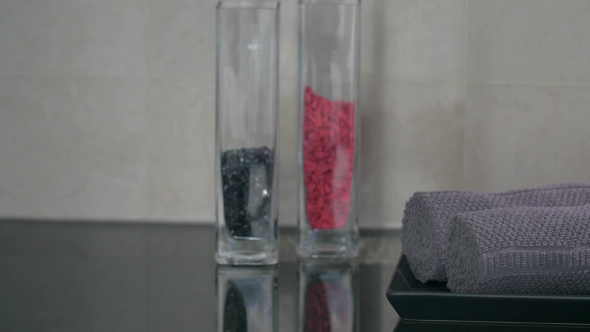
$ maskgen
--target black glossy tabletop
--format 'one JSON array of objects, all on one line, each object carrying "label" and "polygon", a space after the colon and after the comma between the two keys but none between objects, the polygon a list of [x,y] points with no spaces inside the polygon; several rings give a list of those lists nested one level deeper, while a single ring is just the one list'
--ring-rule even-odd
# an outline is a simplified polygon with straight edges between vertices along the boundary
[{"label": "black glossy tabletop", "polygon": [[[216,331],[233,332],[242,331],[271,332],[276,318],[276,331],[287,332],[417,331],[559,331],[567,328],[562,326],[504,325],[398,322],[398,316],[385,298],[385,292],[401,251],[398,231],[363,231],[359,258],[354,261],[298,261],[295,254],[295,238],[293,229],[281,229],[280,262],[276,268],[255,268],[217,267],[214,260],[214,227],[197,225],[107,222],[77,222],[2,220],[0,224],[0,331],[77,331],[126,331]],[[580,330],[584,327],[569,327]]]}]

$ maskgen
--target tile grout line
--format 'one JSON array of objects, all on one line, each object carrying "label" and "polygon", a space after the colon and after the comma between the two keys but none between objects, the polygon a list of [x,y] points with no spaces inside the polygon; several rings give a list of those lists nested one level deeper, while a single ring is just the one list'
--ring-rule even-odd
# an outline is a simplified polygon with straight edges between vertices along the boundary
[{"label": "tile grout line", "polygon": [[468,86],[470,82],[470,58],[469,35],[469,7],[470,0],[464,0],[464,36],[465,57],[466,56],[465,62],[466,66],[465,79],[465,83],[466,81]]},{"label": "tile grout line", "polygon": [[[145,307],[146,316],[145,321],[145,331],[151,332],[151,317],[150,312],[151,302],[150,293],[151,284],[150,269],[150,258],[151,254],[149,236],[149,225],[143,225],[144,233],[145,257],[144,261],[145,267],[146,282],[145,287],[145,298],[146,302]],[[149,125],[150,121],[149,112],[149,93],[151,70],[150,57],[148,53],[149,47],[148,42],[150,19],[150,0],[146,0],[146,21],[144,27],[144,32],[143,36],[144,40],[144,54],[146,58],[146,67],[145,102],[145,117],[147,134],[149,134]],[[148,218],[149,216],[151,202],[150,195],[151,180],[152,172],[150,160],[151,160],[152,149],[149,138],[148,140],[146,136],[147,150],[147,169],[146,204],[144,214],[144,220]]]},{"label": "tile grout line", "polygon": [[35,75],[21,74],[17,75],[9,74],[0,74],[0,78],[25,79],[85,79],[108,80],[116,79],[117,80],[142,80],[147,82],[150,81],[163,81],[186,82],[215,82],[215,79],[208,79],[192,78],[168,76],[164,77],[156,77],[128,76],[107,76],[85,75],[77,75],[73,74],[69,75],[62,75],[48,74]]},{"label": "tile grout line", "polygon": [[464,37],[464,50],[466,59],[465,60],[466,69],[465,72],[465,82],[464,109],[462,123],[462,136],[463,142],[462,150],[461,179],[460,188],[463,189],[466,187],[466,165],[467,161],[466,159],[467,139],[466,137],[467,133],[466,126],[467,112],[468,112],[467,108],[469,95],[470,77],[470,58],[469,35],[469,4],[470,0],[464,0]]},{"label": "tile grout line", "polygon": [[365,231],[370,230],[401,230],[402,226],[402,225],[401,221],[397,220],[399,221],[391,222],[389,221],[385,223],[379,223],[371,222],[373,223],[363,224],[361,220],[361,225],[358,225],[362,232],[364,229]]},{"label": "tile grout line", "polygon": [[361,83],[371,83],[394,84],[464,84],[468,82],[461,80],[422,80],[400,79],[380,79],[382,80],[369,79],[361,77]]},{"label": "tile grout line", "polygon": [[145,58],[146,56],[146,78],[149,80],[151,77],[151,63],[149,53],[149,37],[150,15],[150,0],[146,0],[146,20],[143,33],[144,53]]},{"label": "tile grout line", "polygon": [[9,79],[85,79],[108,80],[113,80],[111,79],[120,80],[141,80],[145,81],[149,80],[145,77],[137,76],[105,76],[83,75],[74,75],[76,74],[68,75],[48,75],[44,74],[38,75],[20,75],[4,74],[0,74],[0,78]]},{"label": "tile grout line", "polygon": [[[146,79],[147,77],[145,88],[145,117],[147,134],[149,135],[150,129],[150,107],[149,103],[151,70],[151,63],[149,53],[150,46],[148,45],[150,21],[150,0],[146,0],[146,22],[144,28],[144,32],[143,36],[145,49],[144,54],[146,58]],[[143,212],[145,220],[150,217],[152,209],[151,205],[152,169],[151,164],[153,149],[150,138],[146,137],[147,149],[147,177],[146,182],[147,182],[145,195],[146,203],[145,209]],[[147,243],[147,234],[146,237],[146,251],[148,250]]]},{"label": "tile grout line", "polygon": [[[410,85],[415,84],[454,84],[465,84],[475,86],[515,86],[538,87],[567,87],[590,88],[590,81],[537,81],[515,80],[483,80],[479,81],[467,80],[418,80],[390,79],[378,80],[366,79],[361,82],[368,83],[397,84],[406,84]],[[126,77],[120,76],[88,76],[66,75],[12,75],[0,74],[0,78],[5,79],[13,78],[20,79],[85,79],[108,80],[114,79],[121,80],[139,80],[147,82],[154,81],[194,82],[214,82],[214,80],[206,79],[191,79],[176,77],[170,77],[148,78],[136,76],[130,76]]]},{"label": "tile grout line", "polygon": [[471,81],[469,85],[478,86],[510,86],[533,87],[560,87],[583,88],[590,88],[590,81],[586,82],[587,81],[530,81],[508,80],[484,80],[480,81]]},{"label": "tile grout line", "polygon": [[[145,102],[145,111],[144,109],[146,128],[146,135],[150,132],[149,127],[150,121],[149,110],[150,108],[149,101],[151,70],[151,63],[149,53],[150,48],[149,44],[150,10],[150,0],[146,0],[146,16],[143,34],[144,53],[146,64],[146,75],[145,94],[144,98]],[[150,258],[150,250],[148,236],[149,228],[144,224],[145,265],[146,281],[146,318],[145,327],[146,331],[151,331],[150,316],[149,312],[150,310],[150,272],[149,266]],[[152,147],[148,138],[146,136],[147,150],[147,181],[145,196],[146,202],[143,219],[147,219],[149,217],[151,208],[151,198],[150,200],[152,170],[151,165]]]}]

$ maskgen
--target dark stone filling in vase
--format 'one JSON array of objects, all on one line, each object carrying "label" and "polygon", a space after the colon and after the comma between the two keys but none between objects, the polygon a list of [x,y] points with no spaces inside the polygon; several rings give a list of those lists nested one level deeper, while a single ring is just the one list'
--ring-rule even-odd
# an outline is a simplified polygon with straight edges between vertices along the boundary
[{"label": "dark stone filling in vase", "polygon": [[268,232],[270,225],[270,214],[274,160],[273,151],[266,147],[259,148],[248,148],[224,151],[221,156],[221,173],[225,223],[232,237],[260,237]]}]

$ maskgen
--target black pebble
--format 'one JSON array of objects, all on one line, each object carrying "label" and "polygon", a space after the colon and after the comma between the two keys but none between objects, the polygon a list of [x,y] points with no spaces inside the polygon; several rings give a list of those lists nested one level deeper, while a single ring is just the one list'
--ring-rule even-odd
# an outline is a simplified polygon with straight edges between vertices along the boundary
[{"label": "black pebble", "polygon": [[[221,171],[224,211],[225,222],[230,232],[233,237],[253,237],[252,222],[267,224],[270,219],[270,201],[272,189],[273,167],[274,162],[273,151],[264,146],[260,148],[251,148],[224,151],[221,156]],[[252,211],[248,211],[248,204],[255,204],[256,208]],[[256,188],[249,188],[252,184]],[[262,194],[265,189],[267,194]]]}]

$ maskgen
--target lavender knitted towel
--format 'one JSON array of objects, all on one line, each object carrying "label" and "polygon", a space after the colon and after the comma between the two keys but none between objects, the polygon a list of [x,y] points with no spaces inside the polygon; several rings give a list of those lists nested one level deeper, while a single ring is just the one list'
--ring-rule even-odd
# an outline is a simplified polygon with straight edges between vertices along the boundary
[{"label": "lavender knitted towel", "polygon": [[524,206],[541,207],[575,206],[590,203],[590,184],[562,184],[536,188],[516,190],[499,193],[481,193],[465,191],[420,192],[414,194],[406,204],[402,226],[402,246],[411,268],[417,279],[423,282],[435,280],[440,281],[446,280],[443,239],[446,225],[451,218],[460,213],[500,208]]},{"label": "lavender knitted towel", "polygon": [[446,251],[447,287],[454,292],[471,293],[572,294],[590,294],[590,205],[573,207],[555,207],[549,208],[521,207],[464,213],[456,216],[450,221],[445,240],[448,246]]}]

